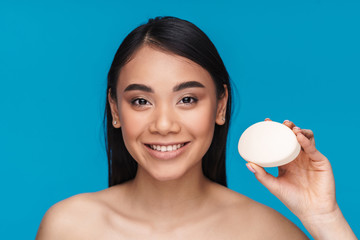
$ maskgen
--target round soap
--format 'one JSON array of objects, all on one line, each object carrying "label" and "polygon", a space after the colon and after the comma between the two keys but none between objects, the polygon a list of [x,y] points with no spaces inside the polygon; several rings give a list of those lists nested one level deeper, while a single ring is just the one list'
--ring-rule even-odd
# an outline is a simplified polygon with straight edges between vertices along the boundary
[{"label": "round soap", "polygon": [[274,167],[283,165],[289,163],[297,157],[301,149],[301,147],[297,140],[296,136],[290,128],[283,124],[272,121],[262,121],[264,122],[259,122],[247,128],[241,136],[239,141],[238,148],[240,154],[246,161],[251,162],[263,167]]}]

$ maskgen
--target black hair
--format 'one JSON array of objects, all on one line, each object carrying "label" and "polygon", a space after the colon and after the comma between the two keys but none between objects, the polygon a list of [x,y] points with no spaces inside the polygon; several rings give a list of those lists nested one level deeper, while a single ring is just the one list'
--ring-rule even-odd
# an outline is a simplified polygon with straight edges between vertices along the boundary
[{"label": "black hair", "polygon": [[127,63],[138,49],[145,44],[186,58],[198,64],[209,72],[215,84],[217,97],[219,99],[224,96],[225,90],[224,85],[226,85],[228,90],[228,98],[226,112],[226,120],[224,125],[215,125],[214,133],[211,145],[202,159],[202,167],[203,173],[207,178],[224,186],[227,186],[225,163],[226,141],[230,122],[231,106],[231,91],[229,75],[219,54],[210,39],[196,26],[188,21],[173,17],[157,17],[133,30],[122,42],[115,55],[108,74],[106,94],[106,103],[104,121],[106,131],[105,138],[109,170],[109,187],[125,182],[134,178],[137,170],[137,163],[126,149],[122,135],[121,128],[114,128],[112,124],[112,116],[108,96],[109,88],[112,99],[117,99],[116,93],[118,77],[122,67]]}]

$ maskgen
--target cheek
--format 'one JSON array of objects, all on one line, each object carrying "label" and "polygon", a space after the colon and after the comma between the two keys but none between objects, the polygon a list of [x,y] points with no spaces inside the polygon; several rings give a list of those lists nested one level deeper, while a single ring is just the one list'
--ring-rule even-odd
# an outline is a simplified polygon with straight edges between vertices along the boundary
[{"label": "cheek", "polygon": [[215,125],[216,111],[210,101],[209,103],[205,104],[183,114],[182,118],[181,116],[182,121],[181,119],[182,124],[186,126],[186,130],[187,129],[198,138],[209,138],[211,139],[207,140],[211,142]]},{"label": "cheek", "polygon": [[132,141],[137,139],[136,138],[144,131],[144,128],[146,124],[144,120],[145,119],[143,115],[138,113],[139,112],[134,111],[126,104],[120,104],[119,113],[119,117],[123,136],[124,140],[125,143],[127,148],[129,147],[128,141]]}]

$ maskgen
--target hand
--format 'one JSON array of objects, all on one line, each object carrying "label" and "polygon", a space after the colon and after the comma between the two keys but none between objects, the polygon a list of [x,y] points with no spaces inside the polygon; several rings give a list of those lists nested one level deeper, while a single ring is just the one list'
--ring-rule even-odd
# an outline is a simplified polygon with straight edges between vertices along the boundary
[{"label": "hand", "polygon": [[[316,149],[315,144],[314,135],[312,131],[296,127],[294,123],[290,121],[284,121],[284,125],[288,126],[294,133],[298,141],[302,148],[297,158],[288,164],[278,167],[278,176],[275,177],[268,173],[261,167],[253,163],[247,163],[248,169],[250,165],[255,171],[256,178],[272,193],[277,197],[297,216],[302,220],[310,219],[313,217],[324,216],[337,210],[338,207],[335,196],[335,184],[332,169],[330,163],[327,158]],[[265,120],[271,121],[269,118]]]},{"label": "hand", "polygon": [[[301,146],[301,150],[297,158],[288,164],[278,167],[279,175],[275,177],[268,173],[261,167],[253,163],[246,164],[250,171],[254,172],[256,177],[264,186],[284,203],[302,222],[305,227],[315,239],[357,239],[357,238],[342,214],[336,201],[334,177],[330,163],[327,158],[316,149],[315,144],[314,135],[312,131],[296,127],[294,123],[290,121],[284,121],[284,124],[292,130]],[[264,119],[270,121],[270,119]]]}]

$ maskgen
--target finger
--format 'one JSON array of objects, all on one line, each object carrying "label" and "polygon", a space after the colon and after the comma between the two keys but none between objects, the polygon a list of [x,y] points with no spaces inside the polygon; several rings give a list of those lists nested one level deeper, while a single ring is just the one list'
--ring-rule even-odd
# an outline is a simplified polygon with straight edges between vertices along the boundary
[{"label": "finger", "polygon": [[286,120],[282,123],[287,126],[291,129],[293,129],[295,126],[296,125],[292,122],[288,120]]},{"label": "finger", "polygon": [[269,191],[275,195],[276,195],[277,192],[279,187],[278,188],[278,183],[276,177],[268,173],[261,167],[253,163],[248,162],[246,165],[251,167],[255,172],[255,176],[259,182],[263,184]]},{"label": "finger", "polygon": [[312,160],[317,161],[324,160],[325,156],[323,155],[316,149],[314,140],[313,138],[311,139],[307,138],[305,135],[300,132],[296,136],[299,143],[304,150],[305,153],[309,155],[309,156]]},{"label": "finger", "polygon": [[294,126],[292,130],[295,134],[296,136],[297,134],[298,133],[300,132],[301,134],[302,130],[298,127],[296,125],[295,128]]},{"label": "finger", "polygon": [[282,123],[291,129],[294,133],[296,136],[298,132],[301,132],[301,129],[298,127],[292,122],[288,120],[286,120]]},{"label": "finger", "polygon": [[308,129],[302,129],[300,132],[309,139],[310,139],[314,138],[314,134],[312,130]]},{"label": "finger", "polygon": [[266,118],[265,121],[273,121],[269,118]]}]

